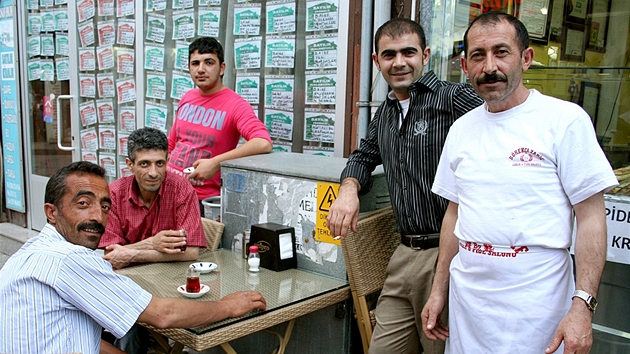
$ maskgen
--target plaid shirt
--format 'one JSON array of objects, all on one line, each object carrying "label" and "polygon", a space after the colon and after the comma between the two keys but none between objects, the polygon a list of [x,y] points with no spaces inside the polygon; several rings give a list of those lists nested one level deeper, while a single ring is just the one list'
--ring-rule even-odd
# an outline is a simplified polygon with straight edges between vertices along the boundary
[{"label": "plaid shirt", "polygon": [[167,172],[157,197],[150,209],[140,202],[138,195],[138,186],[134,176],[123,177],[110,184],[110,196],[112,203],[106,230],[99,243],[99,249],[112,244],[126,245],[135,243],[151,237],[164,230],[178,230],[183,229],[187,231],[187,246],[206,247],[206,241],[201,222],[198,198],[196,193],[188,180]]}]

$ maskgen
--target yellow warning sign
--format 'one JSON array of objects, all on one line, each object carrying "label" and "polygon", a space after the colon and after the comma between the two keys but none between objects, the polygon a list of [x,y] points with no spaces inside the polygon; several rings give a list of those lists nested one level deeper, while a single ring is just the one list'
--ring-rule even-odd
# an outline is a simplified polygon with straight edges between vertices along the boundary
[{"label": "yellow warning sign", "polygon": [[315,239],[317,241],[341,245],[341,240],[334,240],[334,235],[331,235],[326,220],[331,206],[336,199],[338,194],[340,185],[337,183],[317,182],[317,204],[318,206],[316,216]]}]

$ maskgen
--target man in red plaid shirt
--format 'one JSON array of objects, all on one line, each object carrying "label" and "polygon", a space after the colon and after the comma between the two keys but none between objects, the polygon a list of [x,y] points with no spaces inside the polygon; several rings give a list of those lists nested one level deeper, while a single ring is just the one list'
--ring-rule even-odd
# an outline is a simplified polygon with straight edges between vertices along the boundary
[{"label": "man in red plaid shirt", "polygon": [[128,137],[128,157],[125,162],[134,175],[118,179],[109,185],[112,203],[106,230],[99,243],[99,248],[105,248],[105,259],[111,263],[114,269],[119,269],[134,263],[197,260],[200,247],[206,247],[206,241],[201,223],[199,206],[197,194],[188,180],[177,175],[166,173],[168,153],[168,142],[165,134],[157,129],[146,127],[135,131]]}]

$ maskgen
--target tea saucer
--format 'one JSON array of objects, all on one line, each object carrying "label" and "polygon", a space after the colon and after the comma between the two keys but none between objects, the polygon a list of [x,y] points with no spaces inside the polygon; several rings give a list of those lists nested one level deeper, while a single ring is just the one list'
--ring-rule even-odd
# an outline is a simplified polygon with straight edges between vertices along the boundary
[{"label": "tea saucer", "polygon": [[177,289],[179,293],[188,298],[198,298],[202,296],[210,290],[209,286],[205,285],[206,284],[201,284],[200,291],[197,293],[190,293],[186,291],[186,284],[179,286]]},{"label": "tea saucer", "polygon": [[203,274],[211,272],[217,269],[218,265],[214,263],[210,262],[195,262],[197,263],[193,263],[188,267],[197,269]]}]

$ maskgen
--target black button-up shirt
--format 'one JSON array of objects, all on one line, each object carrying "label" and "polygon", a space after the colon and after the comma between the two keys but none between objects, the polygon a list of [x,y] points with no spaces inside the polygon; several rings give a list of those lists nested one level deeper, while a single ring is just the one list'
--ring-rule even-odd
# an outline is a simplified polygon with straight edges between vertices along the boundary
[{"label": "black button-up shirt", "polygon": [[398,101],[389,97],[380,105],[369,125],[367,138],[361,140],[360,147],[351,154],[346,167],[341,174],[341,180],[348,177],[355,177],[361,185],[361,193],[367,193],[372,186],[371,174],[377,165],[383,164],[394,213],[398,223],[398,229],[403,234],[419,234],[436,233],[440,231],[441,224],[448,202],[444,199],[432,193],[431,188],[443,146],[449,129],[453,122],[467,112],[483,103],[482,99],[475,93],[470,84],[460,84],[438,80],[434,72],[428,72],[409,87],[410,101],[408,111],[400,126],[399,121],[402,114],[402,110]]}]

